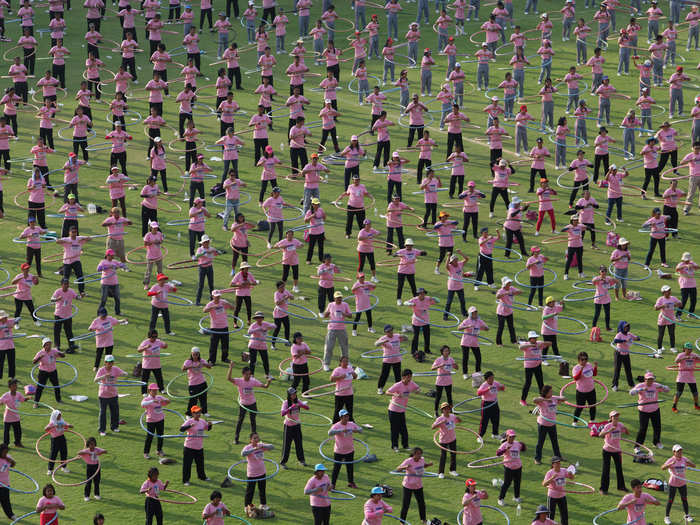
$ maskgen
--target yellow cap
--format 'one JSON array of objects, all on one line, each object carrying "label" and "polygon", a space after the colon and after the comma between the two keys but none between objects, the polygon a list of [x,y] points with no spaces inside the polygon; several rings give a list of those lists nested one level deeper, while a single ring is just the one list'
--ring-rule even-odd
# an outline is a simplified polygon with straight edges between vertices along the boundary
[{"label": "yellow cap", "polygon": [[548,296],[545,301],[545,304],[549,304],[550,302],[554,302],[555,300],[556,299],[552,296]]}]

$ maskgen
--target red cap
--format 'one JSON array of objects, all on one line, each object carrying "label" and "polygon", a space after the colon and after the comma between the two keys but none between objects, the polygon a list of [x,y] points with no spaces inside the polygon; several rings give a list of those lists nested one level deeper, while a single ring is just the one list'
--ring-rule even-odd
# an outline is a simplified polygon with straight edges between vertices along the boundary
[{"label": "red cap", "polygon": [[69,157],[76,157],[76,154],[74,152],[70,152],[69,155]]},{"label": "red cap", "polygon": [[430,48],[425,48],[424,52],[430,52]]},{"label": "red cap", "polygon": [[168,278],[165,274],[161,273],[157,274],[157,281],[164,280],[168,280]]},{"label": "red cap", "polygon": [[676,70],[677,72],[681,72],[683,71],[683,67],[681,66],[677,66]]},{"label": "red cap", "polygon": [[30,268],[30,266],[29,264],[25,262],[26,263],[22,263],[20,267],[21,270],[25,270]]},{"label": "red cap", "polygon": [[520,108],[521,111],[524,110],[526,111],[527,110],[527,106],[525,105],[521,105]]},{"label": "red cap", "polygon": [[465,486],[469,487],[470,486],[475,486],[477,483],[474,479],[470,478],[466,480],[465,481]]}]

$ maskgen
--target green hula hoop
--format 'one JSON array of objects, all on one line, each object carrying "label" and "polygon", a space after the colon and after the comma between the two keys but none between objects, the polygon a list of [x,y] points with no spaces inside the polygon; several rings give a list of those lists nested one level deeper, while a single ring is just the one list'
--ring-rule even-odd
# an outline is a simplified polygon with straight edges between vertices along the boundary
[{"label": "green hula hoop", "polygon": [[557,410],[556,414],[569,416],[576,421],[580,421],[584,424],[581,427],[577,425],[567,423],[559,422],[560,421],[550,419],[544,416],[540,412],[539,416],[543,418],[546,421],[559,425],[566,426],[572,428],[581,428],[588,429],[588,423],[582,418],[575,415],[571,413]]},{"label": "green hula hoop", "polygon": [[406,405],[404,409],[409,410],[419,415],[421,415],[434,420],[434,416],[423,410],[416,407],[414,407],[410,405]]},{"label": "green hula hoop", "polygon": [[[268,411],[260,411],[251,409],[242,404],[238,398],[238,405],[248,412],[258,415],[267,415],[278,414],[280,410]],[[280,402],[284,401],[280,396],[272,392],[265,390],[254,390],[255,394],[266,394],[273,397],[277,398]]]},{"label": "green hula hoop", "polygon": [[12,412],[22,415],[31,417],[32,416],[41,416],[45,417],[50,416],[50,413],[53,412],[54,408],[47,404],[39,401],[37,403],[36,401],[32,403],[36,404],[42,407],[46,407],[50,410],[49,414],[39,413],[31,413],[22,411],[8,407],[6,408]]},{"label": "green hula hoop", "polygon": [[[695,325],[679,320],[676,318],[672,319],[668,317],[662,312],[661,315],[668,321],[674,324],[688,328],[695,329],[700,328],[700,325]],[[686,314],[689,318],[693,318],[700,321],[700,316],[692,312],[678,308],[676,308],[675,312],[679,312],[683,314]]]},{"label": "green hula hoop", "polygon": [[328,421],[323,423],[309,423],[300,419],[300,423],[305,426],[310,427],[318,427],[325,428],[332,424],[332,419],[327,416],[323,414],[308,411],[304,413],[307,415],[311,415],[316,416]]},{"label": "green hula hoop", "polygon": [[168,396],[177,399],[191,399],[200,395],[208,391],[212,387],[214,383],[214,379],[211,373],[207,371],[202,370],[201,372],[206,375],[209,379],[207,386],[204,390],[193,395],[188,395],[184,396],[180,395],[174,395],[170,392],[170,388],[173,383],[179,378],[187,375],[187,372],[184,372],[177,375],[172,379],[169,382],[166,386],[165,391]]}]

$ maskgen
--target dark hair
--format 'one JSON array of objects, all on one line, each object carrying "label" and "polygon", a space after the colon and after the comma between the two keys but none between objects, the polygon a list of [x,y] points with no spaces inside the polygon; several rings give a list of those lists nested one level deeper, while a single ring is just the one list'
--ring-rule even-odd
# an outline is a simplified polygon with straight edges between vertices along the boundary
[{"label": "dark hair", "polygon": [[583,351],[582,351],[578,353],[577,357],[578,359],[583,358],[589,359],[587,358],[589,357],[587,353],[588,352]]},{"label": "dark hair", "polygon": [[420,451],[422,454],[423,450],[421,447],[415,446],[417,447],[413,447],[410,452],[410,456],[413,456],[416,452]]},{"label": "dark hair", "polygon": [[552,386],[547,384],[546,384],[542,387],[541,391],[541,395],[545,397],[548,393],[552,391]]},{"label": "dark hair", "polygon": [[285,284],[285,281],[279,280],[277,281],[276,282],[276,288],[278,288],[282,285]]},{"label": "dark hair", "polygon": [[494,376],[494,373],[492,371],[488,371],[483,375],[484,379],[489,379],[489,378]]},{"label": "dark hair", "polygon": [[410,369],[407,368],[403,370],[401,376],[404,377],[411,375],[411,376],[413,375],[413,371]]},{"label": "dark hair", "polygon": [[154,467],[150,467],[147,473],[147,476],[149,479],[155,476],[159,476],[159,472],[158,468]]},{"label": "dark hair", "polygon": [[442,345],[439,351],[441,355],[445,349],[450,350],[450,347],[447,345]]},{"label": "dark hair", "polygon": [[638,486],[642,486],[642,482],[638,479],[636,478],[632,480],[631,481],[630,483],[632,488],[634,488]]},{"label": "dark hair", "polygon": [[241,372],[243,373],[250,372],[251,370],[249,366],[244,366],[246,367],[243,367]]},{"label": "dark hair", "polygon": [[149,338],[154,336],[157,337],[158,335],[158,334],[157,330],[153,329],[148,332],[148,336]]},{"label": "dark hair", "polygon": [[0,458],[6,457],[7,453],[9,450],[9,445],[4,443],[0,444]]},{"label": "dark hair", "polygon": [[51,484],[49,483],[44,486],[42,490],[42,495],[45,497],[47,497],[47,490],[51,489],[55,496],[56,490],[55,492],[55,487]]},{"label": "dark hair", "polygon": [[210,495],[210,500],[214,500],[216,498],[221,498],[223,497],[221,492],[217,490],[214,490]]},{"label": "dark hair", "polygon": [[100,520],[104,521],[105,519],[104,515],[100,513],[98,513],[94,516],[93,521],[93,525],[97,525],[99,520]]},{"label": "dark hair", "polygon": [[294,333],[292,337],[292,342],[295,343],[296,343],[296,341],[299,337],[303,337],[303,334],[300,332],[298,331]]},{"label": "dark hair", "polygon": [[86,442],[86,446],[87,444],[88,446],[92,443],[96,446],[97,446],[97,442],[95,437],[89,437]]}]

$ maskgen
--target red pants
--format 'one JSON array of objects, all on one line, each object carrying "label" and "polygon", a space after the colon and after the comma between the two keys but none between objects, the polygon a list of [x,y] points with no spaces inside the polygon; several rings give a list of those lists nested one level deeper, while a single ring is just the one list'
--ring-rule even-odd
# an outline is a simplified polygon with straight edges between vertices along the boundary
[{"label": "red pants", "polygon": [[536,225],[536,231],[540,232],[539,231],[546,212],[549,216],[552,230],[554,231],[556,228],[556,223],[554,214],[554,210],[542,210],[538,212],[538,219]]}]

